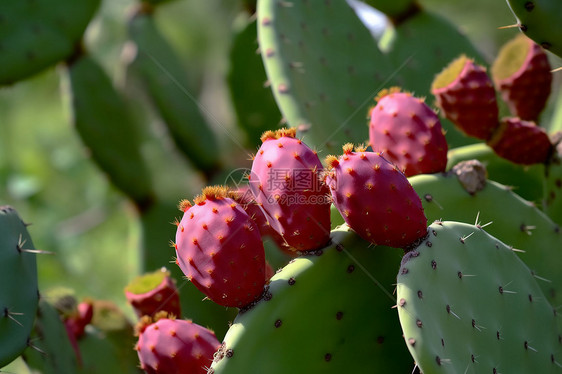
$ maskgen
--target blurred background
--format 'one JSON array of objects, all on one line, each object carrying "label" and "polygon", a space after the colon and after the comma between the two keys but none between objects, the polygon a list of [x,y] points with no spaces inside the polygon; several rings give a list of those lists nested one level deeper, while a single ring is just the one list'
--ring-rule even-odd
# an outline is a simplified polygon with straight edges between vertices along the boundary
[{"label": "blurred background", "polygon": [[[78,298],[87,297],[112,300],[132,314],[126,305],[122,289],[131,279],[142,271],[141,244],[143,234],[138,209],[122,192],[116,189],[94,163],[73,128],[67,79],[61,66],[54,66],[31,77],[0,89],[0,204],[14,206],[25,221],[33,223],[29,229],[36,247],[55,254],[38,256],[40,289],[63,285],[75,288]],[[249,155],[259,147],[257,136],[251,137],[240,129],[239,123],[250,119],[240,117],[234,107],[230,89],[231,50],[237,35],[252,20],[252,1],[230,0],[176,0],[159,5],[154,15],[155,23],[176,51],[186,72],[190,86],[185,88],[183,101],[196,99],[205,118],[218,140],[218,149],[208,149],[209,153],[219,153],[222,167],[208,179],[180,154],[139,84],[128,75],[127,62],[131,51],[128,43],[127,20],[138,2],[131,0],[104,0],[85,33],[84,47],[101,64],[116,86],[127,98],[126,102],[136,121],[141,125],[142,155],[147,161],[158,195],[171,202],[194,197],[208,181],[223,183],[232,169],[250,167]],[[514,36],[516,29],[497,30],[499,26],[514,24],[514,18],[503,0],[454,1],[426,0],[420,2],[424,7],[442,15],[459,27],[491,63],[501,44]],[[175,226],[169,224],[168,240],[160,240],[157,249],[172,260],[174,253],[168,242],[174,239]],[[272,129],[282,125],[280,114],[263,114]],[[269,87],[263,87],[263,95],[273,101]],[[170,223],[181,214],[177,212],[163,219]],[[258,58],[256,41],[251,58]]]}]

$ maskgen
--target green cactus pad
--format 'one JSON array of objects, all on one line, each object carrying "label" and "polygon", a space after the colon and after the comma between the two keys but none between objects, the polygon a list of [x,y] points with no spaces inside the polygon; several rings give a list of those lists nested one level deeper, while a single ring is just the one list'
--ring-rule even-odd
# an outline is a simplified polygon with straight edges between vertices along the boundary
[{"label": "green cactus pad", "polygon": [[273,277],[264,298],[249,310],[240,313],[231,326],[211,368],[213,373],[277,374],[365,372],[380,373],[409,373],[414,365],[403,343],[391,296],[401,251],[392,248],[379,246],[373,248],[343,225],[332,232],[332,244],[315,254],[295,259]]},{"label": "green cactus pad", "polygon": [[534,273],[544,293],[553,305],[560,305],[562,301],[562,274],[559,270],[560,247],[562,249],[562,235],[558,225],[554,222],[533,204],[521,198],[508,187],[489,180],[484,181],[485,185],[481,190],[470,195],[464,188],[455,174],[446,175],[422,175],[409,178],[412,185],[422,200],[425,213],[429,221],[442,219],[464,222],[475,222],[485,227],[486,231],[518,250],[523,251],[518,253],[520,257]]},{"label": "green cactus pad", "polygon": [[389,84],[394,68],[376,46],[376,42],[351,8],[345,1],[290,1],[260,0],[257,5],[259,44],[267,75],[277,102],[289,126],[295,127],[303,133],[308,144],[330,153],[335,153],[342,142],[360,143],[367,140],[366,116],[377,92]]},{"label": "green cactus pad", "polygon": [[[543,194],[543,207],[546,213],[557,223],[562,225],[562,142],[558,144],[556,153],[546,167],[545,174]],[[562,138],[562,133],[558,135]]]},{"label": "green cactus pad", "polygon": [[44,298],[40,299],[37,317],[31,342],[32,346],[26,349],[22,356],[29,367],[44,374],[78,373],[79,366],[78,359],[70,341],[64,324],[57,309]]},{"label": "green cactus pad", "polygon": [[274,129],[280,123],[282,117],[271,91],[266,85],[267,78],[261,57],[257,52],[258,48],[257,37],[257,24],[254,18],[250,20],[244,20],[243,26],[238,26],[235,34],[230,52],[230,68],[227,76],[232,102],[238,118],[238,126],[246,135],[250,149],[259,148],[261,135],[266,131]]},{"label": "green cactus pad", "polygon": [[168,42],[160,33],[151,14],[145,14],[141,12],[133,16],[129,23],[129,33],[138,50],[130,68],[141,78],[145,85],[148,93],[178,147],[197,168],[207,175],[211,175],[218,169],[220,164],[217,138],[201,112],[197,97],[189,90],[193,84],[189,84],[185,71],[176,53]]},{"label": "green cactus pad", "polygon": [[531,272],[509,247],[480,228],[472,225],[449,221],[433,223],[428,229],[428,237],[416,248],[404,257],[398,276],[397,295],[398,311],[407,346],[422,372],[426,374],[443,373],[560,373],[562,369],[562,352],[560,319],[555,310],[547,301]]},{"label": "green cactus pad", "polygon": [[32,328],[39,299],[38,293],[36,257],[33,244],[25,225],[13,208],[3,205],[0,209],[0,367],[4,366],[13,360],[27,347],[28,341]]},{"label": "green cactus pad", "polygon": [[93,159],[108,176],[115,185],[133,199],[139,206],[144,207],[151,202],[153,193],[150,175],[140,151],[140,137],[138,133],[138,129],[126,107],[125,101],[115,89],[110,79],[94,59],[85,54],[69,63],[68,70],[72,99],[73,118],[75,127],[83,142],[90,152]]},{"label": "green cactus pad", "polygon": [[520,0],[507,0],[510,8],[517,20],[520,30],[527,36],[546,49],[562,58],[562,24],[559,19],[562,14],[562,2],[555,0],[536,0],[532,1]]},{"label": "green cactus pad", "polygon": [[3,1],[0,5],[0,67],[0,85],[12,84],[17,81],[28,77],[72,55],[75,46],[80,40],[88,24],[96,12],[101,0],[86,0],[78,2],[70,0],[61,0],[54,3],[48,0],[39,0],[37,1]]}]

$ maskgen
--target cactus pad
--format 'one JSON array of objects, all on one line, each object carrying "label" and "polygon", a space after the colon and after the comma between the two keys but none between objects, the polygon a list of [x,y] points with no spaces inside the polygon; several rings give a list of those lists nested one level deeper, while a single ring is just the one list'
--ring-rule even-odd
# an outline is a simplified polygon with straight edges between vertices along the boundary
[{"label": "cactus pad", "polygon": [[39,298],[38,292],[36,259],[33,244],[24,224],[13,208],[3,205],[0,209],[0,367],[4,366],[17,357],[27,346],[34,320]]},{"label": "cactus pad", "polygon": [[114,184],[128,195],[140,206],[146,208],[153,198],[152,183],[149,172],[140,150],[140,138],[136,124],[127,109],[124,99],[115,89],[109,77],[97,62],[89,56],[83,55],[69,63],[68,69],[72,98],[73,119],[77,131],[86,147],[90,150],[92,158],[109,177]]},{"label": "cactus pad", "polygon": [[0,85],[13,83],[30,76],[70,56],[74,51],[75,46],[81,39],[85,29],[97,10],[101,0],[86,0],[78,2],[70,0],[65,0],[54,2],[47,0],[37,1],[3,1],[0,7],[0,65]]},{"label": "cactus pad", "polygon": [[556,311],[546,300],[531,272],[509,247],[476,226],[448,221],[433,223],[428,230],[428,238],[405,256],[398,277],[397,295],[399,316],[404,333],[404,338],[421,371],[425,373],[507,373],[524,372],[559,373],[562,369],[562,346],[560,342],[561,329]]},{"label": "cactus pad", "polygon": [[220,160],[220,153],[211,151],[218,149],[218,143],[215,134],[202,114],[197,98],[190,93],[188,88],[194,84],[188,81],[185,69],[171,45],[160,32],[151,14],[145,14],[140,11],[129,20],[129,33],[137,48],[137,53],[130,67],[142,80],[149,96],[168,129],[171,136],[178,148],[190,161],[194,166],[208,176],[212,176],[219,168]]},{"label": "cactus pad", "polygon": [[369,249],[370,244],[362,240],[347,227],[343,226],[331,232],[333,244],[316,253],[295,259],[273,277],[265,297],[251,309],[238,315],[227,334],[209,373],[281,374],[363,372],[410,373],[413,363],[402,340],[393,305],[395,301],[390,297],[401,254],[395,249],[381,246],[373,250]]},{"label": "cactus pad", "polygon": [[517,19],[519,28],[523,33],[545,49],[561,57],[562,57],[562,25],[559,18],[562,13],[562,2],[554,0],[536,0],[532,1],[520,0],[507,0],[509,7]]},{"label": "cactus pad", "polygon": [[387,77],[391,76],[392,68],[377,46],[370,34],[349,5],[344,1],[290,1],[262,0],[258,3],[258,34],[260,49],[268,77],[277,102],[289,126],[308,131],[306,135],[307,141],[321,149],[326,148],[328,152],[334,152],[336,145],[344,139],[356,143],[363,142],[367,137],[364,126],[366,113],[373,97],[387,82]]},{"label": "cactus pad", "polygon": [[458,179],[453,173],[448,175],[427,175],[412,177],[410,181],[420,196],[427,216],[430,221],[441,219],[465,222],[475,222],[485,227],[486,231],[519,251],[518,255],[534,273],[548,301],[554,305],[560,305],[562,298],[562,274],[559,270],[558,260],[562,246],[562,235],[558,225],[541,211],[532,203],[521,198],[508,187],[489,180],[485,181],[482,189],[472,194],[465,191]]}]

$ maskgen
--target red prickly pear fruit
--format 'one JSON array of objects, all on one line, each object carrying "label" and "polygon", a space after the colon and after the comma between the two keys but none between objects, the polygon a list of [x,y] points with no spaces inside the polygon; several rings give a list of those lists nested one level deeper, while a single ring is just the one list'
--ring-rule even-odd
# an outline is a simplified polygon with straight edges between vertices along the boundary
[{"label": "red prickly pear fruit", "polygon": [[139,357],[141,369],[150,374],[206,374],[212,362],[214,354],[221,345],[213,332],[188,320],[183,320],[167,317],[165,312],[158,312],[154,320],[145,315],[137,326],[138,341],[135,347]]},{"label": "red prickly pear fruit", "polygon": [[488,139],[498,125],[498,118],[499,112],[496,97],[496,93],[491,80],[483,67],[475,64],[473,60],[463,55],[453,61],[440,73],[435,78],[431,87],[431,92],[436,98],[437,104],[442,111],[444,116],[455,124],[457,128],[469,136],[484,140]]},{"label": "red prickly pear fruit", "polygon": [[241,206],[228,196],[228,187],[212,186],[203,189],[202,194],[195,198],[193,205],[185,200],[179,206],[185,212],[176,230],[176,243],[178,264],[188,279],[211,300],[223,306],[242,308],[262,295],[265,283],[265,253],[258,227]]},{"label": "red prickly pear fruit", "polygon": [[243,185],[234,190],[230,191],[229,196],[241,205],[242,207],[255,222],[261,234],[262,238],[267,237],[271,238],[280,250],[292,257],[297,256],[297,252],[291,249],[280,234],[272,228],[272,227],[265,217],[264,213],[255,200],[254,196],[248,185]]},{"label": "red prickly pear fruit", "polygon": [[249,179],[250,188],[271,227],[281,235],[286,243],[293,249],[300,252],[314,250],[324,247],[330,240],[330,206],[329,189],[321,181],[320,177],[323,167],[316,153],[296,137],[296,129],[281,129],[276,131],[267,131],[261,136],[262,144],[254,158]]},{"label": "red prickly pear fruit", "polygon": [[543,128],[530,121],[524,121],[516,117],[503,118],[498,129],[487,143],[499,156],[512,162],[517,164],[528,165],[546,162],[550,156],[553,147],[548,135]]},{"label": "red prickly pear fruit", "polygon": [[537,120],[545,106],[551,91],[552,77],[551,68],[545,51],[537,44],[522,34],[517,36],[503,46],[492,66],[491,73],[496,87],[501,93],[503,98],[512,114],[524,120],[533,121]]},{"label": "red prickly pear fruit", "polygon": [[400,88],[394,87],[380,92],[377,97],[377,103],[370,113],[369,136],[371,146],[375,152],[382,153],[387,160],[393,163],[408,177],[420,174],[430,174],[445,171],[447,163],[447,155],[448,147],[442,127],[438,117],[434,111],[424,103],[423,99],[417,98],[406,92],[400,92]]},{"label": "red prickly pear fruit", "polygon": [[346,144],[343,148],[344,154],[338,158],[334,156],[328,156],[326,160],[329,170],[326,174],[326,182],[330,188],[335,205],[348,225],[364,239],[372,243],[400,248],[407,248],[425,236],[427,231],[427,219],[424,213],[421,201],[406,177],[396,166],[385,159],[378,153],[366,152],[364,148],[357,148],[353,151],[353,144]]},{"label": "red prickly pear fruit", "polygon": [[74,351],[79,365],[81,366],[83,363],[81,352],[78,341],[85,333],[86,326],[92,322],[93,316],[93,301],[87,300],[78,304],[75,310],[70,314],[63,314],[62,316],[67,335]]},{"label": "red prickly pear fruit", "polygon": [[93,316],[93,305],[92,301],[87,300],[78,304],[77,307],[76,313],[72,315],[67,317],[64,321],[66,328],[68,333],[73,335],[75,339],[78,339],[84,335],[86,326],[91,323]]},{"label": "red prickly pear fruit", "polygon": [[181,309],[179,295],[175,282],[170,273],[167,269],[162,268],[153,272],[137,277],[125,287],[125,293],[127,300],[131,305],[139,318],[145,315],[153,316],[156,312],[165,311],[176,316],[181,316]]}]

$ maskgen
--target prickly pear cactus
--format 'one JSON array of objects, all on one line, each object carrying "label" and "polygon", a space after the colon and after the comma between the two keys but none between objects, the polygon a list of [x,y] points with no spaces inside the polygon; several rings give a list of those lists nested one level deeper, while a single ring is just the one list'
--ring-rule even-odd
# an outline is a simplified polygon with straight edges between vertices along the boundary
[{"label": "prickly pear cactus", "polygon": [[480,228],[472,225],[448,221],[434,223],[428,227],[428,237],[417,248],[405,255],[398,275],[397,296],[398,313],[408,348],[423,373],[559,373],[562,368],[562,346],[560,342],[561,327],[555,310],[547,301],[531,272],[509,247]]},{"label": "prickly pear cactus", "polygon": [[402,373],[411,371],[413,363],[402,340],[399,326],[393,308],[392,289],[402,251],[392,248],[380,246],[372,248],[369,243],[362,240],[345,225],[332,232],[332,244],[315,253],[295,259],[273,277],[263,299],[246,311],[241,311],[226,335],[209,373],[269,373],[274,374],[289,373],[341,373],[346,371],[361,372]]},{"label": "prickly pear cactus", "polygon": [[30,76],[72,55],[87,26],[99,7],[101,0],[87,0],[78,2],[66,0],[54,2],[47,0],[37,1],[3,1],[0,5],[0,48],[2,52],[0,56],[0,64],[2,68],[0,72],[0,85],[10,84]]},{"label": "prickly pear cactus", "polygon": [[0,367],[4,366],[13,360],[27,347],[34,320],[39,298],[37,279],[36,257],[32,241],[23,222],[14,209],[8,206],[1,206],[0,211]]}]

